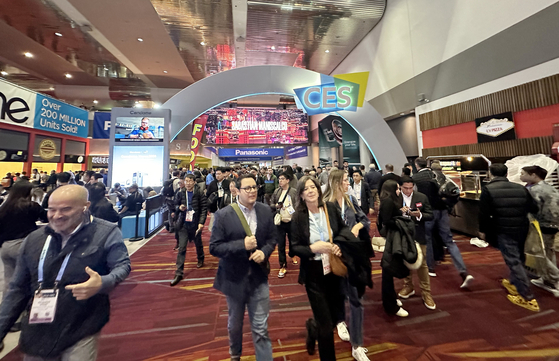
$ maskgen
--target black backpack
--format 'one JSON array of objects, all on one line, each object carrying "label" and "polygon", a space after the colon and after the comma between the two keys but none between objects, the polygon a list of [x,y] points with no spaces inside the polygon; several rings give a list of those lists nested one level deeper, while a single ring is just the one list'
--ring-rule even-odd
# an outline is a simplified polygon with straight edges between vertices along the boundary
[{"label": "black backpack", "polygon": [[454,207],[459,200],[460,194],[460,189],[457,184],[444,174],[444,180],[439,181],[439,195],[444,203],[450,208]]},{"label": "black backpack", "polygon": [[175,193],[174,194],[173,185],[174,179],[170,179],[170,180],[165,181],[163,185],[162,194],[166,197],[173,197]]}]

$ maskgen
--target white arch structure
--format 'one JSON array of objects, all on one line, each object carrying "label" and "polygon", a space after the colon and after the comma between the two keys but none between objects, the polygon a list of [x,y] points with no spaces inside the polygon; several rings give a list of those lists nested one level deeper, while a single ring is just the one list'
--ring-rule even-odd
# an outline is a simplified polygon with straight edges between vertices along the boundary
[{"label": "white arch structure", "polygon": [[[197,82],[182,90],[162,105],[162,108],[171,110],[171,124],[170,135],[171,141],[191,122],[206,111],[218,105],[231,100],[258,94],[284,94],[296,96],[293,89],[321,84],[321,74],[316,72],[300,68],[284,66],[272,66],[265,65],[238,68],[213,75]],[[344,118],[360,135],[381,167],[388,163],[401,167],[407,160],[402,147],[384,119],[366,100],[362,107],[355,112],[344,111],[335,113]]]}]

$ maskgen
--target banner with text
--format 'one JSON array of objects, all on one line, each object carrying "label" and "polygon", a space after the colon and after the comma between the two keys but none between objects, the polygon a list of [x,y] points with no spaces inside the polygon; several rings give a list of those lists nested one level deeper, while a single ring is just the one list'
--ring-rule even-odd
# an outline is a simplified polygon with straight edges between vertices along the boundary
[{"label": "banner with text", "polygon": [[195,163],[196,156],[204,131],[208,117],[209,116],[204,114],[199,117],[193,122],[192,131],[191,147],[190,166],[190,170],[192,170]]},{"label": "banner with text", "polygon": [[62,134],[84,138],[88,137],[88,112],[82,109],[49,97],[15,85],[0,79],[0,122],[54,132]]},{"label": "banner with text", "polygon": [[285,159],[292,159],[306,157],[308,156],[308,147],[306,146],[298,146],[294,147],[286,148],[285,155]]},{"label": "banner with text", "polygon": [[94,116],[93,125],[93,139],[110,139],[111,113],[107,112],[95,112]]},{"label": "banner with text", "polygon": [[218,157],[252,157],[256,158],[265,157],[284,156],[284,148],[263,148],[265,149],[257,148],[248,148],[244,149],[232,148],[222,148],[218,150]]}]

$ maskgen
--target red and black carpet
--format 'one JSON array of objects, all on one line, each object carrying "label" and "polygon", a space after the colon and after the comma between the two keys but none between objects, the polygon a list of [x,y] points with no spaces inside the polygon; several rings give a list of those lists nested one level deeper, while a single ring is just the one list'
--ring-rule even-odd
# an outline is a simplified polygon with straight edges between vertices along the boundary
[{"label": "red and black carpet", "polygon": [[[475,280],[469,290],[459,290],[461,279],[447,256],[448,261],[437,267],[437,277],[431,279],[432,292],[437,305],[436,311],[428,310],[417,295],[403,302],[410,315],[406,318],[385,315],[381,305],[379,253],[373,263],[374,289],[366,291],[365,304],[364,344],[371,360],[524,360],[559,359],[559,300],[542,290],[533,288],[541,308],[541,313],[534,313],[514,305],[506,299],[506,292],[499,286],[498,279],[509,275],[499,252],[491,248],[481,249],[469,244],[466,237],[457,236],[464,260]],[[173,250],[175,242],[173,235],[163,231],[132,256],[132,272],[129,278],[113,292],[111,321],[103,330],[100,342],[98,361],[176,361],[180,360],[203,361],[229,360],[227,328],[227,307],[224,296],[212,288],[213,279],[219,262],[208,253],[209,233],[205,228],[203,235],[206,257],[205,267],[197,270],[194,244],[188,246],[184,280],[175,287],[168,286],[174,275],[176,254]],[[276,250],[271,259],[272,271],[270,276],[271,310],[269,321],[269,332],[273,343],[274,360],[319,360],[318,354],[309,357],[305,348],[305,320],[312,315],[304,288],[297,283],[298,267],[289,263],[286,278],[277,279],[278,263]],[[243,360],[255,360],[248,320],[245,316]],[[337,360],[352,360],[350,343],[341,341],[336,335]],[[22,360],[22,355],[16,349],[4,359],[9,361]],[[420,291],[415,277],[416,293]]]}]

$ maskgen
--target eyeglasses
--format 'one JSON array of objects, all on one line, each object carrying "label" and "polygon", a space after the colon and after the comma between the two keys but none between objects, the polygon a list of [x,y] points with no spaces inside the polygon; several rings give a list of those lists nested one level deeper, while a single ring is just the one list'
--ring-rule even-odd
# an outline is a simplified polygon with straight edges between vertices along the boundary
[{"label": "eyeglasses", "polygon": [[258,186],[247,186],[249,187],[239,188],[241,189],[248,193],[253,192],[258,190]]}]

